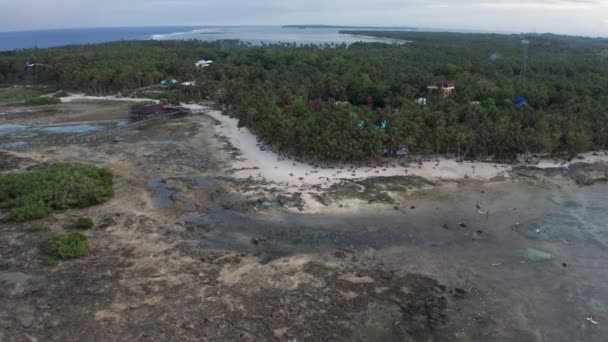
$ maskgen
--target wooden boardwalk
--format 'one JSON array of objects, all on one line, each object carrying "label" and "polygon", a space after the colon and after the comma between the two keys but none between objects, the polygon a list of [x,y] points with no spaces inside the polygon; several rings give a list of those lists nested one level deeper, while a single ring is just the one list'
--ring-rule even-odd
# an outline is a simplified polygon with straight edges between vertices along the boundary
[{"label": "wooden boardwalk", "polygon": [[68,145],[93,143],[110,140],[116,137],[129,134],[138,129],[146,127],[160,124],[167,121],[189,115],[191,111],[182,110],[156,116],[143,120],[138,120],[122,126],[97,132],[65,136],[61,136],[42,138],[0,138],[0,150],[8,150],[21,151],[56,146],[64,146]]}]

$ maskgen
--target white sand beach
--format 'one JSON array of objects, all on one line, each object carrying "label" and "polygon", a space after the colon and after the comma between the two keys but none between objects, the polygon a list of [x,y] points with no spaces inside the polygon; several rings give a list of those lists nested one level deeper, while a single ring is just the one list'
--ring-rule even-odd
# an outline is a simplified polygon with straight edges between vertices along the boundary
[{"label": "white sand beach", "polygon": [[[314,186],[325,188],[344,180],[362,179],[376,177],[403,176],[418,176],[433,181],[448,181],[468,179],[475,180],[489,180],[498,176],[508,177],[513,165],[475,161],[460,162],[455,159],[448,159],[444,157],[430,157],[419,163],[411,163],[405,167],[400,165],[397,161],[376,167],[345,165],[335,167],[323,168],[282,156],[268,149],[262,147],[256,136],[244,127],[238,127],[238,119],[232,118],[204,105],[194,104],[181,104],[196,112],[204,112],[221,124],[215,127],[218,134],[227,138],[232,145],[240,151],[241,156],[233,164],[233,170],[238,177],[245,178],[263,179],[288,187],[304,188]],[[588,163],[603,162],[608,162],[608,155],[604,153],[587,153],[582,155],[582,160],[577,159],[570,162],[562,162],[546,159],[530,165],[540,168],[567,167],[572,163],[583,161]],[[149,99],[111,96],[99,97],[74,94],[61,100],[65,102],[84,100],[143,101],[154,101]]]}]

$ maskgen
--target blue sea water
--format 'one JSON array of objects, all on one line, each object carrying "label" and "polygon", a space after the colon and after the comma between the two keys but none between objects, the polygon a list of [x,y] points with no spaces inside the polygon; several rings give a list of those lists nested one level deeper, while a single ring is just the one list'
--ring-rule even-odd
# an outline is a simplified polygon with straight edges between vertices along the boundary
[{"label": "blue sea water", "polygon": [[117,28],[92,28],[30,31],[0,32],[0,51],[33,48],[44,48],[78,44],[91,44],[123,40],[145,40],[149,39],[164,40],[198,39],[204,41],[235,39],[254,45],[277,43],[316,44],[350,44],[356,42],[394,42],[386,39],[339,34],[340,28],[309,28],[303,29],[291,27],[269,26],[204,26],[192,27],[174,26],[172,27],[139,27]]},{"label": "blue sea water", "polygon": [[[340,31],[345,30],[355,30],[351,28],[347,29],[328,27],[313,27],[305,28],[270,26],[218,26],[214,27],[202,27],[194,30],[178,32],[167,34],[155,34],[151,38],[158,40],[189,39],[194,39],[204,41],[229,40],[237,40],[254,45],[281,43],[310,44],[318,45],[327,44],[351,44],[357,42],[385,42],[392,43],[397,41],[391,39],[357,36],[346,34],[341,34]],[[399,29],[402,30],[413,30],[411,29]]]},{"label": "blue sea water", "polygon": [[78,44],[91,44],[114,41],[125,40],[149,39],[156,34],[167,34],[177,32],[185,32],[197,29],[197,27],[190,27],[174,26],[172,27],[144,27],[110,28],[91,28],[25,31],[0,32],[0,51],[31,48],[44,48]]}]

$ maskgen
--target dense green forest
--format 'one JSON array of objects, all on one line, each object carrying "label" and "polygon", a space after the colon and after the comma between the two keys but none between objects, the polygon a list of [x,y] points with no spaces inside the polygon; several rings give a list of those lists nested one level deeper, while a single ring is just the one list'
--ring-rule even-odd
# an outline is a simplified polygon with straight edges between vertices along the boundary
[{"label": "dense green forest", "polygon": [[[518,154],[543,153],[574,155],[584,150],[608,148],[608,40],[548,35],[507,35],[370,31],[355,33],[407,40],[408,44],[359,43],[348,46],[299,46],[288,44],[247,47],[242,45],[188,41],[135,41],[45,49],[34,49],[0,53],[0,84],[44,84],[96,94],[117,93],[130,94],[139,88],[159,84],[160,80],[176,78],[178,82],[196,81],[196,87],[183,87],[161,95],[182,100],[213,99],[274,149],[296,156],[316,160],[365,161],[381,158],[387,152],[406,147],[413,153],[448,153],[466,157],[491,156],[507,160]],[[427,90],[427,86],[441,80],[452,80],[456,86],[455,95],[445,99]],[[527,79],[520,80],[523,38],[530,40]],[[197,69],[194,64],[201,59],[214,60],[210,68]],[[519,96],[526,97],[529,106],[516,106],[513,100]],[[23,69],[25,61],[44,64],[33,69]],[[427,105],[417,104],[417,98],[427,98]]]}]

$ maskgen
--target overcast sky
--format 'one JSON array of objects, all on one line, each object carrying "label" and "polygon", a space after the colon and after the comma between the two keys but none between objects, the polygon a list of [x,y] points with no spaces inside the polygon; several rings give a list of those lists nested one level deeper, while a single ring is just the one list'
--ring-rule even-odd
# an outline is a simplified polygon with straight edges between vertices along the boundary
[{"label": "overcast sky", "polygon": [[241,25],[246,24],[263,25],[305,24],[378,25],[387,26],[391,25],[459,29],[471,29],[516,32],[547,32],[601,36],[608,36],[608,0],[385,0],[158,0],[0,0],[0,31],[78,27],[185,25]]}]

